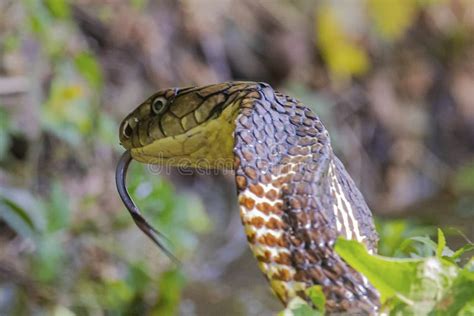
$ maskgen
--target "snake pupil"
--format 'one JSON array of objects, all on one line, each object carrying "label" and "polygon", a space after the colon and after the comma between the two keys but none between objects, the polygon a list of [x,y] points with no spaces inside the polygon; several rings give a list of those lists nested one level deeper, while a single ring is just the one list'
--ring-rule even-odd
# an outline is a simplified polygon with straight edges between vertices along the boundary
[{"label": "snake pupil", "polygon": [[154,100],[151,106],[152,112],[156,113],[154,114],[159,114],[163,110],[165,106],[165,101],[162,99],[164,98],[158,98]]}]

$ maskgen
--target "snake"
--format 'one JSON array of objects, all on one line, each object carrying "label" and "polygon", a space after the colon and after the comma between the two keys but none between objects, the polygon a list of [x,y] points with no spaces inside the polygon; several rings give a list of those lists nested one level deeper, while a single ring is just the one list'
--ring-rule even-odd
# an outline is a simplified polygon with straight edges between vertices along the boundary
[{"label": "snake", "polygon": [[380,296],[369,280],[345,262],[334,250],[338,236],[363,243],[371,254],[376,252],[378,239],[371,212],[359,190],[341,162],[333,152],[328,131],[314,112],[297,99],[275,90],[267,83],[235,81],[195,87],[171,88],[158,91],[138,106],[121,122],[119,132],[120,143],[126,150],[117,166],[116,178],[119,194],[139,228],[174,260],[179,261],[162,245],[160,233],[145,220],[129,195],[125,183],[128,164],[133,160],[147,164],[158,164],[181,168],[219,169],[233,171],[237,191],[240,216],[250,249],[273,292],[286,307],[293,298],[300,297],[314,307],[307,290],[313,286],[320,286],[324,294],[326,311],[330,313],[346,312],[367,315],[376,315],[380,307]]}]

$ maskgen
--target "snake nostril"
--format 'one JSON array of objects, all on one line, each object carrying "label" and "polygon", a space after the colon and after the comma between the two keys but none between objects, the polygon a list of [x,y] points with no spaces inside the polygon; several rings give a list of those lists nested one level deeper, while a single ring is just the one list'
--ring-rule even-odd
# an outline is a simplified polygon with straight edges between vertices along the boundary
[{"label": "snake nostril", "polygon": [[127,139],[129,139],[131,137],[133,130],[128,121],[126,121],[123,130],[123,136]]}]

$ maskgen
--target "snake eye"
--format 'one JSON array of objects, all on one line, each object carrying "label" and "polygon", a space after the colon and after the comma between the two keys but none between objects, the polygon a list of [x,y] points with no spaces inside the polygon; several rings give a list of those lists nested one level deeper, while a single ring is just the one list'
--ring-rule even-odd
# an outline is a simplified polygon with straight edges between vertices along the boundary
[{"label": "snake eye", "polygon": [[128,121],[126,121],[123,130],[123,135],[125,139],[129,139],[131,137],[133,130]]},{"label": "snake eye", "polygon": [[167,100],[163,97],[158,97],[154,99],[151,105],[151,109],[153,113],[158,114],[159,114],[164,110],[167,103]]}]

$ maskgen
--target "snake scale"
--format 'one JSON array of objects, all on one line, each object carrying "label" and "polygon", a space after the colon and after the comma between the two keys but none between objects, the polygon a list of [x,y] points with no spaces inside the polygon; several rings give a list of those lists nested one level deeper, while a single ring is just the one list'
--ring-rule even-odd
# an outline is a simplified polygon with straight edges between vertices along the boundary
[{"label": "snake scale", "polygon": [[274,90],[267,83],[243,82],[229,82],[200,87],[172,88],[157,92],[140,105],[124,119],[120,127],[120,141],[126,151],[117,169],[117,184],[121,196],[139,227],[161,247],[155,231],[141,216],[125,189],[126,168],[131,159],[146,163],[185,167],[234,170],[241,218],[250,247],[273,291],[285,305],[297,295],[312,304],[305,290],[314,285],[320,285],[326,297],[327,312],[346,312],[362,314],[376,314],[379,307],[379,294],[366,279],[342,260],[334,250],[336,238],[340,235],[363,242],[370,252],[375,252],[378,237],[373,224],[371,213],[359,191],[341,163],[333,153],[328,132],[313,111],[297,100]]}]

